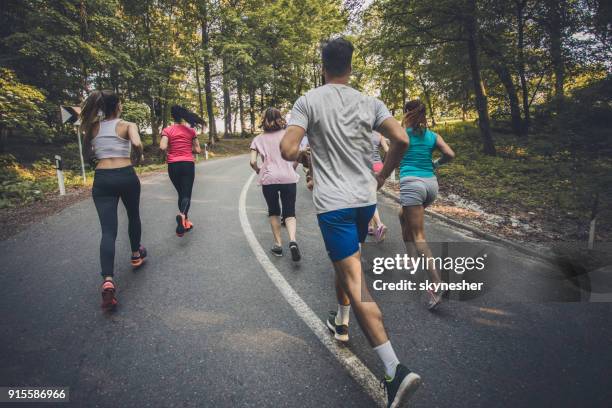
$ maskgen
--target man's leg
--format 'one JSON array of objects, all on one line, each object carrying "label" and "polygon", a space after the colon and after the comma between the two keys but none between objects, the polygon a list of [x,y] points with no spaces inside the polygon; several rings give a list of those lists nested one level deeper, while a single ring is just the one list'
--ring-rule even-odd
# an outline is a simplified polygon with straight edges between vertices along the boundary
[{"label": "man's leg", "polygon": [[340,281],[338,268],[334,263],[334,267],[336,271],[335,276],[335,288],[337,299],[338,305],[338,309],[335,320],[335,325],[341,325],[348,326],[349,322],[350,305],[351,305],[350,299],[342,287],[341,281]]},{"label": "man's leg", "polygon": [[376,347],[388,341],[388,338],[382,322],[382,314],[378,306],[375,301],[362,302],[362,289],[366,299],[369,295],[366,286],[362,286],[361,282],[363,277],[360,256],[359,251],[352,255],[339,261],[333,262],[336,273],[336,291],[338,295],[338,301],[345,305],[347,297],[359,323],[371,346]]}]

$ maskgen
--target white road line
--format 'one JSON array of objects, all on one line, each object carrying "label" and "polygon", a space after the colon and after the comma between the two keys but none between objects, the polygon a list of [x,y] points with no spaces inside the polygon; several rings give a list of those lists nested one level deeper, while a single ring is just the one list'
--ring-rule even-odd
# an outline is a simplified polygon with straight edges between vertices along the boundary
[{"label": "white road line", "polygon": [[327,348],[379,406],[384,406],[385,396],[379,385],[379,381],[358,357],[349,350],[339,346],[329,333],[324,323],[294,290],[270,260],[255,235],[250,225],[246,210],[246,196],[255,174],[252,174],[242,188],[239,201],[239,218],[243,231],[256,258],[270,279],[297,314],[307,325],[320,341]]}]

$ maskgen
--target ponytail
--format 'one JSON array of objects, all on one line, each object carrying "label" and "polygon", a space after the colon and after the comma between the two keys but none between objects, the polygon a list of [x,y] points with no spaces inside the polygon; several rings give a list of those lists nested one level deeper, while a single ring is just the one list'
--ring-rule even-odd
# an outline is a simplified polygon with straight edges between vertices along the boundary
[{"label": "ponytail", "polygon": [[405,128],[411,127],[415,133],[420,134],[427,128],[426,109],[425,105],[419,100],[411,100],[405,104],[404,109],[404,116],[402,120],[402,126]]},{"label": "ponytail", "polygon": [[191,127],[195,127],[195,125],[199,124],[206,127],[206,121],[196,114],[181,106],[177,105],[173,105],[171,108],[171,115],[175,123],[179,123],[184,120],[185,122],[189,123]]},{"label": "ponytail", "polygon": [[92,141],[93,137],[93,130],[96,124],[102,120],[116,113],[119,103],[119,98],[114,92],[107,90],[94,90],[85,100],[81,106],[79,133],[83,135],[83,155],[86,160],[90,161],[93,155]]}]

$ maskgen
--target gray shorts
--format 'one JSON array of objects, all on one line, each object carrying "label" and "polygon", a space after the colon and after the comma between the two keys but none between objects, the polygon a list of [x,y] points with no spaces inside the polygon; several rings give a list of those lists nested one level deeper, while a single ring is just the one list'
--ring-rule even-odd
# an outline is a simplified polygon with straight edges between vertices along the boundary
[{"label": "gray shorts", "polygon": [[437,197],[438,189],[437,177],[424,178],[411,176],[407,176],[400,179],[400,204],[403,206],[412,206],[421,205],[426,207],[432,204]]}]

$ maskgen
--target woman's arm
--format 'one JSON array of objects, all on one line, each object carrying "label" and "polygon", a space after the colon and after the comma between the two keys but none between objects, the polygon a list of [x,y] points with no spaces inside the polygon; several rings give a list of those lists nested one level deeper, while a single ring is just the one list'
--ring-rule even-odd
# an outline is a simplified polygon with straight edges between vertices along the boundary
[{"label": "woman's arm", "polygon": [[168,136],[162,133],[162,136],[160,140],[159,149],[162,151],[166,151],[168,147],[169,140]]},{"label": "woman's arm", "polygon": [[135,123],[127,122],[128,124],[127,130],[129,139],[133,147],[133,152],[132,156],[133,158],[133,162],[136,162],[144,160],[143,151],[143,146],[142,142],[137,125]]},{"label": "woman's arm", "polygon": [[197,154],[201,154],[201,150],[202,152],[199,142],[199,140],[196,136],[193,140],[192,152]]},{"label": "woman's arm", "polygon": [[385,137],[381,135],[381,143],[380,143],[382,148],[385,155],[388,153],[389,149],[389,143]]},{"label": "woman's arm", "polygon": [[451,148],[444,140],[441,135],[436,135],[436,148],[442,153],[442,157],[434,161],[434,168],[436,168],[451,161],[455,158],[455,153]]},{"label": "woman's arm", "polygon": [[258,152],[255,150],[251,150],[250,157],[250,165],[254,171],[258,174],[260,170],[260,169],[257,164],[257,160]]}]

